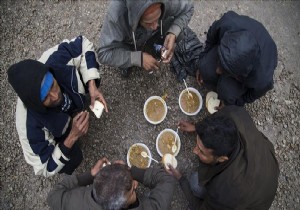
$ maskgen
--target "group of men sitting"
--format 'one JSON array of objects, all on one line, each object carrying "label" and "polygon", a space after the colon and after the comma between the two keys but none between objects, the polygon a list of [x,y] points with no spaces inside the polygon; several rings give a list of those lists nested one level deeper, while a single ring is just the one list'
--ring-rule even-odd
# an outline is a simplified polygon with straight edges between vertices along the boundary
[{"label": "group of men sitting", "polygon": [[[191,60],[182,59],[186,54],[179,46],[183,43],[187,52],[197,45],[189,45],[188,33],[194,33],[187,27],[195,9],[190,1],[115,0],[110,3],[100,37],[100,46],[96,54],[92,43],[83,35],[71,40],[66,40],[43,53],[38,61],[29,59],[13,64],[8,71],[8,81],[19,96],[16,111],[16,125],[26,162],[32,166],[36,175],[52,176],[57,173],[65,173],[71,175],[83,159],[82,153],[77,140],[89,131],[89,114],[86,110],[89,106],[93,107],[96,100],[102,102],[107,113],[108,107],[100,88],[99,58],[100,63],[119,68],[122,76],[128,77],[130,72],[141,68],[147,71],[159,71],[160,62],[170,63],[175,72],[180,72],[182,66],[189,65],[194,66],[187,74],[195,76],[199,84],[217,92],[222,104],[218,112],[195,124],[181,120],[178,125],[182,131],[197,133],[193,151],[200,159],[198,169],[188,177],[183,176],[179,170],[172,167],[168,170],[160,166],[143,169],[134,166],[130,168],[121,160],[111,163],[105,157],[99,160],[91,170],[83,174],[68,176],[49,193],[48,203],[52,209],[159,209],[166,210],[170,209],[173,193],[178,181],[188,201],[190,209],[268,209],[271,205],[276,193],[279,171],[273,145],[256,127],[243,105],[254,101],[262,96],[273,87],[273,76],[277,63],[277,48],[272,38],[262,24],[251,18],[239,15],[232,11],[226,13],[210,27],[204,49],[195,52]],[[139,198],[135,194],[139,182],[150,188],[150,193]],[[192,42],[201,43],[194,35]],[[172,66],[176,62],[182,65]]]}]

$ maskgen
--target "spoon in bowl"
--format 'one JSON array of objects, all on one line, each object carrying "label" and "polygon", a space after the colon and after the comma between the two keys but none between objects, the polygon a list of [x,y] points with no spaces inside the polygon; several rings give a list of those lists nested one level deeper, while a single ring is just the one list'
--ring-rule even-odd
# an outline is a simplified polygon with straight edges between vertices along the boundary
[{"label": "spoon in bowl", "polygon": [[188,93],[188,99],[189,97],[193,98],[193,96],[190,92],[187,86],[187,84],[185,80],[186,79],[183,79],[186,89]]},{"label": "spoon in bowl", "polygon": [[178,131],[179,127],[177,127],[176,133],[177,135],[175,137],[175,142],[172,147],[172,151],[174,154],[177,150],[177,145]]},{"label": "spoon in bowl", "polygon": [[151,157],[144,151],[142,151],[141,154],[144,158],[149,157],[147,158],[151,159],[157,163],[158,163],[160,162]]}]

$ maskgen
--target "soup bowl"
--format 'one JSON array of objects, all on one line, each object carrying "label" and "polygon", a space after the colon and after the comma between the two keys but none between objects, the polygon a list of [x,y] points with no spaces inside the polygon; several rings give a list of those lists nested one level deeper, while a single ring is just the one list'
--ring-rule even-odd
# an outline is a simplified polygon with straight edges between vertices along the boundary
[{"label": "soup bowl", "polygon": [[188,87],[189,93],[192,95],[189,95],[187,89],[184,89],[180,94],[178,99],[180,108],[183,113],[189,116],[192,116],[198,114],[202,107],[203,101],[202,97],[198,90],[194,89],[196,88]]},{"label": "soup bowl", "polygon": [[[133,165],[139,168],[148,168],[151,164],[152,159],[151,161],[152,156],[150,151],[148,147],[145,144],[141,143],[134,143],[129,149],[127,153],[127,163],[129,167],[133,166]],[[142,150],[143,151],[147,153],[147,155],[151,158],[146,157],[146,158],[141,155]]]},{"label": "soup bowl", "polygon": [[150,96],[146,101],[144,105],[143,112],[145,117],[148,122],[155,125],[161,123],[165,118],[167,114],[167,107],[166,103],[161,97],[157,96]]},{"label": "soup bowl", "polygon": [[[174,130],[170,129],[167,128],[160,132],[156,139],[156,147],[158,154],[162,157],[166,154],[168,153],[173,155],[176,156],[177,156],[180,150],[181,144],[180,138],[179,136]],[[175,138],[177,138],[176,141],[176,146],[177,148],[175,152],[172,151],[172,146],[173,146],[175,142]]]}]

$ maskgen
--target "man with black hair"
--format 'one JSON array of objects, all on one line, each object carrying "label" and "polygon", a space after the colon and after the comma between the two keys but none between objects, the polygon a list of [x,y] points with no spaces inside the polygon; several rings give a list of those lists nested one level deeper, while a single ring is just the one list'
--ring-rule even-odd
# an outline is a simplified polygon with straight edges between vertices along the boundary
[{"label": "man with black hair", "polygon": [[224,210],[235,209],[269,209],[274,199],[278,183],[279,169],[273,145],[256,127],[250,116],[244,108],[233,106],[225,106],[222,110],[206,118],[195,125],[188,122],[182,121],[179,124],[180,129],[184,131],[197,133],[196,145],[193,151],[200,159],[199,167],[197,172],[192,173],[188,180],[177,170],[171,167],[169,173],[173,174],[179,182],[189,203],[190,210],[201,209],[220,209]]},{"label": "man with black hair", "polygon": [[264,26],[258,21],[247,16],[240,15],[230,10],[222,16],[220,20],[215,21],[209,29],[207,35],[207,39],[205,43],[205,49],[201,54],[198,63],[197,80],[200,85],[202,84],[208,88],[213,90],[218,93],[218,98],[223,101],[226,105],[235,105],[242,106],[246,103],[251,103],[264,95],[273,88],[273,79],[274,71],[277,66],[277,48],[274,41]]},{"label": "man with black hair", "polygon": [[[77,142],[80,137],[87,133],[89,125],[89,113],[85,111],[88,104],[94,105],[95,100],[102,101],[107,112],[106,102],[102,94],[98,89],[100,82],[99,65],[96,58],[93,45],[85,36],[79,36],[70,41],[66,40],[43,53],[41,57],[38,61],[29,59],[21,61],[11,66],[8,70],[8,80],[18,95],[16,114],[16,125],[26,162],[32,166],[36,175],[43,175],[46,177],[59,173],[71,174],[76,169],[83,159],[82,152]],[[90,102],[86,96],[88,92],[90,96]]]},{"label": "man with black hair", "polygon": [[[103,64],[118,67],[121,71],[122,76],[127,77],[131,68],[135,66],[141,67],[147,71],[159,70],[159,60],[162,59],[164,63],[169,63],[174,54],[175,42],[177,42],[182,38],[184,29],[186,28],[193,14],[193,3],[189,0],[178,0],[174,1],[158,0],[153,1],[145,0],[129,0],[125,1],[121,0],[115,0],[110,3],[103,26],[101,30],[100,41],[100,47],[98,51],[99,61]],[[162,58],[162,50],[166,50],[165,54]]]},{"label": "man with black hair", "polygon": [[[141,169],[134,166],[130,168],[121,160],[116,161],[112,164],[105,158],[101,158],[90,171],[76,176],[74,175],[67,177],[53,188],[48,195],[48,203],[51,209],[60,210],[78,210],[88,209],[107,210],[115,210],[128,209],[141,210],[145,209],[150,210],[158,209],[165,210],[170,209],[173,193],[177,181],[162,168],[158,166],[153,168]],[[138,199],[136,191],[139,182],[151,189],[149,195]],[[106,166],[103,165],[105,162]]]}]

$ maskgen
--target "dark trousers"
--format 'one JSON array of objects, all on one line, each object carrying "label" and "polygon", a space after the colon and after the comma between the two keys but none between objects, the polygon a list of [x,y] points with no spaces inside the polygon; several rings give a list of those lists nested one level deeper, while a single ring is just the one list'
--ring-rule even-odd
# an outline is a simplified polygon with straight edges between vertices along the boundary
[{"label": "dark trousers", "polygon": [[82,151],[79,146],[77,141],[73,146],[70,153],[70,159],[65,165],[59,172],[60,173],[64,173],[70,175],[74,172],[75,169],[79,166],[83,159],[83,156]]}]

